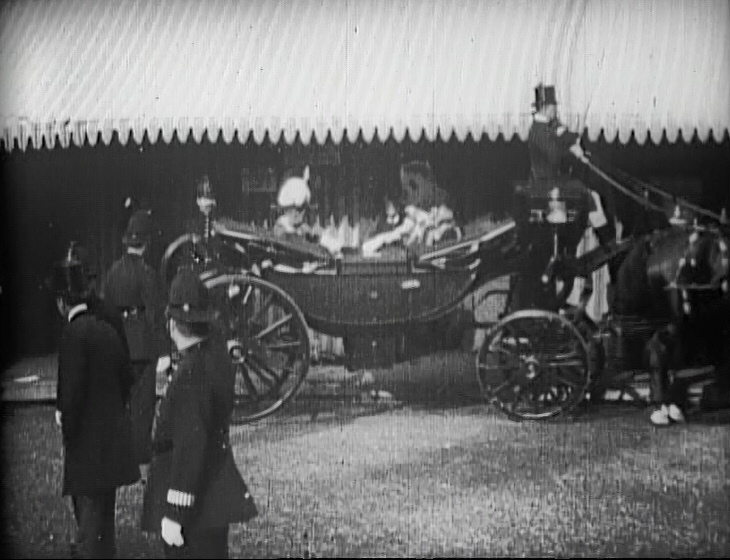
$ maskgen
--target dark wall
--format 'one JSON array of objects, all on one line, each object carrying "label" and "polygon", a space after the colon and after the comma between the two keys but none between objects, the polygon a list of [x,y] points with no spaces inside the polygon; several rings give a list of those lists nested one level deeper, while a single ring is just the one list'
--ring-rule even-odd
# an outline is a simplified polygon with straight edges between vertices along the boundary
[{"label": "dark wall", "polygon": [[[304,163],[311,162],[317,186],[313,193],[323,219],[331,214],[338,220],[346,213],[353,219],[382,211],[382,196],[399,188],[399,164],[407,159],[429,160],[441,185],[451,194],[457,214],[466,221],[490,212],[501,217],[510,212],[512,182],[529,177],[529,157],[526,144],[518,139],[489,141],[485,136],[481,141],[452,139],[433,142],[394,141],[317,146],[242,143],[235,139],[231,144],[189,141],[182,145],[179,141],[121,145],[116,138],[108,145],[2,152],[2,245],[0,249],[0,305],[3,366],[22,356],[44,354],[55,350],[60,323],[51,295],[43,285],[52,263],[61,257],[71,239],[85,243],[97,269],[102,272],[121,252],[120,240],[129,215],[122,205],[129,195],[154,211],[160,230],[150,260],[156,267],[166,245],[199,219],[194,193],[196,179],[207,173],[217,193],[219,214],[245,220],[251,200],[243,197],[241,186],[242,167],[273,167],[281,177],[289,171],[300,172]],[[587,147],[596,156],[642,179],[658,176],[697,177],[703,182],[702,203],[713,210],[729,206],[730,172],[730,142],[727,138],[721,144],[692,142],[618,145],[599,141]]]}]

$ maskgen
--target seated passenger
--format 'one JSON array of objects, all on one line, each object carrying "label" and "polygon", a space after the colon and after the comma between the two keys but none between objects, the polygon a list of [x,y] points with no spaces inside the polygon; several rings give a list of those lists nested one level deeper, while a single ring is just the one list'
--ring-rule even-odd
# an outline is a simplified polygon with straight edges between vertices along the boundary
[{"label": "seated passenger", "polygon": [[430,247],[437,243],[462,239],[461,229],[456,226],[453,212],[446,203],[446,192],[436,186],[434,177],[429,165],[422,162],[412,162],[401,166],[401,181],[405,206],[403,215],[399,220],[392,203],[388,203],[389,220],[395,227],[391,230],[377,235],[363,243],[363,254],[373,254],[388,244],[401,243],[407,247],[420,242]]},{"label": "seated passenger", "polygon": [[333,254],[339,254],[342,249],[342,243],[325,232],[323,235],[317,235],[304,220],[311,197],[311,192],[308,185],[309,175],[309,167],[305,167],[303,177],[290,177],[282,184],[277,197],[277,204],[283,212],[276,221],[273,230],[274,235],[285,238],[291,236],[303,238],[310,242],[320,244]]}]

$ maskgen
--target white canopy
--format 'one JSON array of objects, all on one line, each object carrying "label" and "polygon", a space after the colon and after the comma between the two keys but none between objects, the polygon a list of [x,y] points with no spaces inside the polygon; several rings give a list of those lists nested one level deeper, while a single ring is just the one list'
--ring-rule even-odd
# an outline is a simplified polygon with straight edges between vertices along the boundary
[{"label": "white canopy", "polygon": [[723,139],[730,122],[730,3],[726,0],[349,0],[250,1],[134,0],[129,1],[45,0],[0,3],[0,117],[5,148],[48,145],[109,143],[115,130],[121,142],[178,138],[200,141],[206,131],[211,140],[253,139],[292,142],[298,133],[304,143],[358,138],[416,138],[498,136],[527,138],[535,86],[540,82],[556,86],[561,120],[595,140],[603,129],[606,139],[626,142],[633,132],[639,143],[660,139],[664,131],[672,143],[678,136]]}]

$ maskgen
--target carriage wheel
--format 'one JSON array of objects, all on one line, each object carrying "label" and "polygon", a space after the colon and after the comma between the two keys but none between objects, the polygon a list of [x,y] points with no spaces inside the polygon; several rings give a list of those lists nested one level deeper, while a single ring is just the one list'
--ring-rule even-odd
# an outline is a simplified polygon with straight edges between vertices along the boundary
[{"label": "carriage wheel", "polygon": [[160,269],[160,274],[164,285],[169,286],[176,273],[180,270],[186,268],[192,269],[199,273],[204,271],[211,259],[209,254],[209,250],[201,236],[196,234],[185,234],[178,238],[169,245],[162,259]]},{"label": "carriage wheel", "polygon": [[483,397],[515,420],[534,420],[550,418],[570,410],[583,400],[590,381],[590,370],[587,344],[575,326],[565,318],[552,312],[537,310],[522,310],[514,313],[504,318],[488,331],[477,356],[477,375]]},{"label": "carriage wheel", "polygon": [[310,360],[310,341],[304,316],[292,298],[280,288],[260,278],[241,274],[231,274],[216,277],[206,282],[213,301],[220,313],[220,326],[226,338],[232,362],[236,369],[234,423],[250,423],[271,415],[279,409],[296,394],[308,371]]}]

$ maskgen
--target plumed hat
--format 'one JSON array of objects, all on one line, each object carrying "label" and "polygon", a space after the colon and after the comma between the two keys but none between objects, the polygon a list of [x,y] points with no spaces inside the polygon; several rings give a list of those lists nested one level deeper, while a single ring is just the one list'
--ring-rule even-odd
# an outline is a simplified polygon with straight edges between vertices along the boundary
[{"label": "plumed hat", "polygon": [[277,203],[280,208],[300,208],[308,204],[311,199],[311,192],[308,184],[309,178],[309,167],[307,166],[304,171],[303,177],[290,177],[284,182],[279,191],[277,198]]},{"label": "plumed hat", "polygon": [[209,323],[217,319],[218,313],[211,304],[208,290],[198,275],[190,269],[181,269],[171,283],[166,312],[167,316],[184,323]]}]

